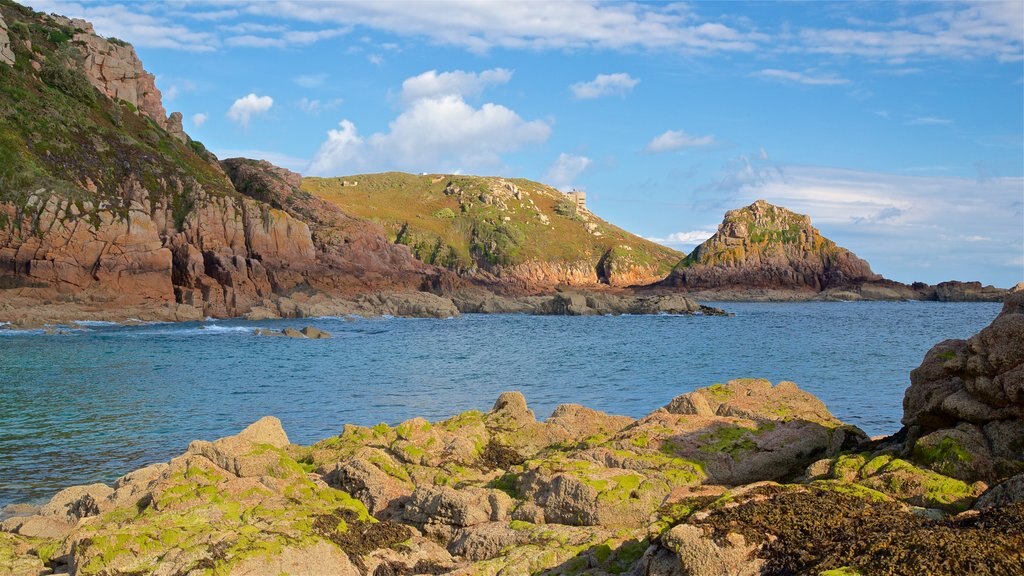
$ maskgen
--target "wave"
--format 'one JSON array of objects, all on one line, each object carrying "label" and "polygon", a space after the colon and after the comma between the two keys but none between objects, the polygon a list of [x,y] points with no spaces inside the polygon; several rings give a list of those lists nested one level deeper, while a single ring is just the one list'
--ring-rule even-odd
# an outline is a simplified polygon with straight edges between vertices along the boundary
[{"label": "wave", "polygon": [[69,323],[72,326],[101,327],[107,327],[122,326],[120,322],[96,320],[76,320]]}]

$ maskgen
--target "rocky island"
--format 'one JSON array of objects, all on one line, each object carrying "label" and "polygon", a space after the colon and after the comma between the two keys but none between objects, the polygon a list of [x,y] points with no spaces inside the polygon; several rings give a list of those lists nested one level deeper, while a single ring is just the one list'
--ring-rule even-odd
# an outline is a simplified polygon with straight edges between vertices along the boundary
[{"label": "rocky island", "polygon": [[180,457],[130,472],[113,483],[66,488],[42,506],[13,505],[0,512],[0,572],[15,574],[127,575],[132,574],[326,574],[349,575],[424,574],[629,574],[654,576],[740,574],[1010,574],[1024,569],[1024,291],[1015,291],[991,325],[966,341],[944,341],[933,348],[912,375],[904,403],[903,431],[877,440],[835,418],[821,402],[789,381],[735,380],[686,393],[641,419],[605,414],[574,404],[560,405],[545,422],[537,419],[520,392],[502,393],[490,412],[466,412],[436,423],[416,418],[394,425],[342,426],[338,435],[308,446],[292,445],[277,419],[267,416],[232,437],[192,443]]}]

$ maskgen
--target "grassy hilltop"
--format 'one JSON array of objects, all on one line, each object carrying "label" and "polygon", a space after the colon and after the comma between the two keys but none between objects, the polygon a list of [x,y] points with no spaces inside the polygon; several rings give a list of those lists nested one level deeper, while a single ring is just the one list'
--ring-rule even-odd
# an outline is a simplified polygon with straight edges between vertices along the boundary
[{"label": "grassy hilltop", "polygon": [[419,175],[391,172],[330,178],[303,178],[302,188],[336,205],[346,212],[381,224],[393,241],[410,246],[417,257],[425,262],[463,272],[492,271],[498,267],[513,268],[527,263],[548,264],[585,264],[605,282],[623,270],[643,270],[646,275],[664,277],[681,258],[682,254],[629,233],[576,206],[566,195],[551,187],[525,179],[451,175]]}]

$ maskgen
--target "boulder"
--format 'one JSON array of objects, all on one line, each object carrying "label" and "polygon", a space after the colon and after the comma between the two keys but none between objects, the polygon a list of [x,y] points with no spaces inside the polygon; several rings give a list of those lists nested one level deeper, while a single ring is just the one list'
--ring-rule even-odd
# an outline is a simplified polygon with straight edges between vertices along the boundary
[{"label": "boulder", "polygon": [[1019,474],[1010,478],[991,488],[982,494],[975,503],[974,508],[979,510],[988,508],[1008,506],[1019,503],[1024,502],[1024,474]]},{"label": "boulder", "polygon": [[969,481],[976,480],[994,481],[1024,471],[1024,345],[1024,291],[1016,290],[1007,295],[1002,311],[989,326],[967,340],[947,340],[931,348],[918,368],[911,372],[911,384],[905,393],[903,423],[906,428],[905,455],[937,471]]},{"label": "boulder", "polygon": [[395,505],[398,501],[411,495],[414,488],[408,478],[398,478],[384,470],[400,469],[400,465],[392,460],[390,456],[378,449],[367,449],[358,457],[353,457],[326,470],[323,479],[331,486],[347,492],[362,502],[373,515],[378,516]]},{"label": "boulder", "polygon": [[74,523],[83,518],[97,515],[104,511],[107,498],[113,494],[114,490],[107,485],[98,483],[93,485],[71,487],[58,492],[49,502],[40,509],[39,515],[51,516]]},{"label": "boulder", "polygon": [[202,455],[223,469],[239,477],[260,477],[274,472],[280,463],[284,448],[290,444],[278,418],[265,416],[235,436],[226,437],[212,442],[198,440],[191,443],[186,454]]},{"label": "boulder", "polygon": [[407,503],[402,515],[404,520],[417,525],[441,524],[460,528],[490,522],[498,522],[507,520],[512,509],[512,499],[506,494],[499,490],[471,487],[457,489],[445,486],[417,488]]},{"label": "boulder", "polygon": [[709,536],[702,528],[686,524],[682,524],[673,528],[662,537],[661,541],[664,548],[675,555],[677,574],[689,576],[718,576],[724,574],[732,576],[757,576],[761,574],[765,562],[753,556],[756,547],[748,544],[742,535],[730,532],[719,543]]},{"label": "boulder", "polygon": [[35,554],[36,542],[27,538],[4,532],[0,532],[0,573],[21,576],[40,576],[53,573],[45,567],[41,559]]},{"label": "boulder", "polygon": [[718,384],[676,397],[665,408],[668,412],[679,414],[730,416],[755,420],[770,420],[774,421],[803,420],[833,427],[843,424],[832,415],[821,401],[811,394],[799,389],[795,383],[783,381],[774,386],[766,379],[736,379],[724,384]]}]

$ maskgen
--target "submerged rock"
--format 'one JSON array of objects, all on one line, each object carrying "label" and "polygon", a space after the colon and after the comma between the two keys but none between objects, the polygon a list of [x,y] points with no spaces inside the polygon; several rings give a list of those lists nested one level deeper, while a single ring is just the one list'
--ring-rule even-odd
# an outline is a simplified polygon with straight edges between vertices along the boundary
[{"label": "submerged rock", "polygon": [[283,329],[279,331],[261,328],[254,330],[253,334],[257,336],[282,337],[305,339],[326,339],[332,337],[330,333],[312,326],[308,326],[299,330],[289,327]]}]

